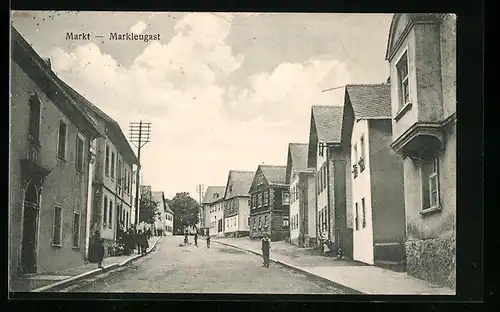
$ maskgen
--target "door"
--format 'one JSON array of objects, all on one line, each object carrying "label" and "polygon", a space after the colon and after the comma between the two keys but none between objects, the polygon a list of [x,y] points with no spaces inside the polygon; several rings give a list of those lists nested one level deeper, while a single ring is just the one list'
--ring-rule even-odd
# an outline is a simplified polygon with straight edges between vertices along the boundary
[{"label": "door", "polygon": [[37,269],[36,262],[37,244],[38,222],[39,209],[38,200],[38,192],[36,186],[31,183],[26,192],[24,207],[23,227],[21,253],[21,272],[25,274],[30,273],[36,273]]}]

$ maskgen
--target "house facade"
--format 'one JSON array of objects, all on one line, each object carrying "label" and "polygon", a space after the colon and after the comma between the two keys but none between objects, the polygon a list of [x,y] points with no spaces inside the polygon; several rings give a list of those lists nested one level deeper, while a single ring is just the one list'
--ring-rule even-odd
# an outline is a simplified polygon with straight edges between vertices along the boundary
[{"label": "house facade", "polygon": [[390,85],[386,83],[369,85],[347,85],[345,93],[343,132],[350,136],[351,151],[352,185],[352,221],[354,225],[353,238],[353,259],[364,263],[377,265],[396,270],[404,270],[405,255],[404,251],[405,227],[403,169],[401,160],[390,147],[392,140],[392,131]]},{"label": "house facade", "polygon": [[350,153],[349,140],[343,140],[342,126],[343,122],[343,106],[313,106],[311,112],[310,133],[308,147],[308,168],[315,172],[315,181],[316,225],[318,234],[325,233],[328,239],[341,249],[344,256],[348,258],[352,258],[353,235],[351,217],[351,183],[349,166],[350,160]]},{"label": "house facade", "polygon": [[254,239],[263,237],[264,234],[268,234],[272,241],[283,240],[289,236],[289,211],[290,199],[289,188],[286,182],[286,166],[281,166],[259,165],[255,173],[249,192],[251,199],[250,222],[250,237]]},{"label": "house facade", "polygon": [[153,199],[157,204],[158,215],[156,216],[154,225],[155,229],[155,231],[159,231],[160,229],[163,233],[164,232],[166,227],[166,208],[165,204],[166,204],[164,193],[165,192],[159,191],[153,191],[152,193],[152,197]]},{"label": "house facade", "polygon": [[404,186],[407,241],[405,245],[408,274],[438,284],[454,288],[456,284],[456,29],[456,14],[395,14],[391,23],[387,47],[386,59],[390,66],[392,114],[392,147],[402,158],[404,173]]},{"label": "house facade", "polygon": [[249,171],[244,171],[230,170],[225,188],[224,201],[224,235],[227,237],[234,237],[249,236],[250,196],[248,192],[252,183],[255,172]]},{"label": "house facade", "polygon": [[92,210],[90,222],[90,230],[92,234],[99,229],[107,251],[118,237],[121,225],[126,230],[132,223],[131,219],[133,202],[132,176],[134,165],[138,165],[138,159],[117,122],[92,103],[84,98],[66,83],[61,82],[66,92],[83,104],[82,108],[106,136],[95,140],[95,163],[91,194]]},{"label": "house facade", "polygon": [[164,218],[165,222],[165,226],[164,231],[166,236],[170,236],[173,235],[174,223],[174,213],[169,206],[166,200],[165,201],[165,216]]},{"label": "house facade", "polygon": [[225,186],[209,186],[206,190],[202,203],[208,207],[209,215],[209,224],[208,222],[210,236],[223,236],[224,232],[224,202]]},{"label": "house facade", "polygon": [[85,245],[89,164],[91,160],[90,151],[91,141],[104,135],[81,108],[82,103],[76,101],[66,93],[50,66],[50,61],[45,61],[37,54],[16,29],[11,27],[11,48],[10,122],[9,181],[9,278],[22,274],[56,271],[83,263],[85,255]]},{"label": "house facade", "polygon": [[306,247],[314,246],[316,243],[316,206],[309,204],[309,198],[315,198],[315,183],[314,172],[307,169],[308,144],[294,143],[290,143],[288,149],[286,176],[286,182],[289,186],[290,198],[290,211],[289,215],[290,225],[290,241],[297,246]]}]

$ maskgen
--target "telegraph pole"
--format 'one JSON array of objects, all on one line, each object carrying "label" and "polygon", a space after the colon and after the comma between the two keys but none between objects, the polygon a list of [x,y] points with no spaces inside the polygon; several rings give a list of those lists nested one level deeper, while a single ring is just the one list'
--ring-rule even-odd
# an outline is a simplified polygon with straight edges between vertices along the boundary
[{"label": "telegraph pole", "polygon": [[133,144],[138,148],[138,161],[136,173],[136,189],[135,206],[136,212],[135,225],[138,226],[140,208],[139,207],[139,200],[140,178],[140,170],[141,166],[140,162],[141,148],[149,142],[150,142],[151,127],[151,123],[147,122],[140,121],[138,122],[130,122],[129,129],[130,127],[130,139]]},{"label": "telegraph pole", "polygon": [[203,184],[199,184],[198,186],[197,184],[197,190],[199,201],[200,206],[199,213],[199,220],[198,222],[201,228],[203,228],[205,227],[204,220],[204,214],[202,202],[203,195],[204,189],[203,191],[204,186]]}]

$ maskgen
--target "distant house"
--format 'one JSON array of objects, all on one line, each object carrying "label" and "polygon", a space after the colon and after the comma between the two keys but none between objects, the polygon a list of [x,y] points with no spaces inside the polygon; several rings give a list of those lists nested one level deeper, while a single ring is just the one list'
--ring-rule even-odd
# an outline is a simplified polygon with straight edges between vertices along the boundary
[{"label": "distant house", "polygon": [[307,169],[308,144],[294,143],[290,143],[288,149],[286,176],[286,182],[289,186],[290,198],[290,211],[289,215],[290,225],[290,239],[293,244],[300,246],[315,246],[317,234],[316,231],[316,208],[313,201],[309,201],[315,197],[315,180],[313,171]]},{"label": "distant house", "polygon": [[172,235],[173,235],[174,223],[174,212],[173,212],[168,204],[167,200],[165,199],[164,205],[165,209],[164,219],[165,221],[165,229],[164,227],[165,235],[169,236]]},{"label": "distant house", "polygon": [[353,236],[353,259],[364,263],[373,264],[403,271],[405,257],[404,252],[405,228],[403,170],[401,161],[390,147],[392,136],[390,84],[373,84],[371,85],[347,85],[345,93],[343,133],[350,137],[351,149],[351,162],[349,166],[352,170],[352,211],[354,227]]},{"label": "distant house", "polygon": [[341,247],[344,257],[352,258],[352,233],[351,202],[350,155],[349,139],[344,139],[342,131],[343,117],[343,106],[313,106],[311,110],[311,117],[308,150],[308,168],[315,171],[316,191],[315,197],[317,221],[317,233],[324,233],[337,247]]},{"label": "distant house", "polygon": [[9,258],[8,262],[10,279],[20,274],[55,272],[82,264],[85,257],[85,238],[88,231],[86,227],[90,164],[93,160],[90,150],[92,141],[105,135],[82,108],[82,102],[68,94],[58,78],[51,69],[50,62],[42,59],[16,29],[12,27],[11,48],[10,88],[9,175],[9,230],[8,234]]},{"label": "distant house", "polygon": [[226,185],[224,197],[224,233],[226,237],[232,237],[249,236],[250,196],[248,192],[252,183],[255,172],[249,171],[241,171],[231,170],[229,173]]},{"label": "distant house", "polygon": [[203,199],[202,203],[208,207],[209,215],[209,236],[223,236],[224,230],[224,200],[225,186],[209,186],[206,191]]},{"label": "distant house", "polygon": [[162,232],[165,231],[166,222],[165,215],[166,208],[165,203],[166,205],[165,199],[164,192],[160,191],[154,191],[153,193],[152,191],[152,196],[153,200],[157,203],[157,207],[158,215],[156,216],[154,225],[155,231],[161,230]]},{"label": "distant house", "polygon": [[406,224],[407,241],[405,245],[408,274],[435,283],[455,288],[456,282],[456,81],[456,14],[395,14],[391,23],[388,40],[386,58],[390,65],[391,94],[392,104],[392,147],[402,158],[404,173]]},{"label": "distant house", "polygon": [[251,198],[250,225],[250,238],[259,238],[268,233],[272,241],[283,240],[289,236],[289,207],[290,201],[289,188],[286,182],[286,166],[281,166],[259,165],[257,169],[249,191]]}]

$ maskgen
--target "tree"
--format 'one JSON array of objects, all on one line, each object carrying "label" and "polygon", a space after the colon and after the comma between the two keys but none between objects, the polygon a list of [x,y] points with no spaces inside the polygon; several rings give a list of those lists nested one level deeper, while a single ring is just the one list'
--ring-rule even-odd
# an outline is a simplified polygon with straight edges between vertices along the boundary
[{"label": "tree", "polygon": [[193,226],[197,224],[199,220],[198,215],[200,206],[196,200],[191,197],[188,192],[180,192],[175,195],[175,197],[167,201],[168,204],[174,213],[174,232],[189,226]]},{"label": "tree", "polygon": [[140,199],[140,204],[139,202],[140,207],[139,218],[139,223],[141,222],[150,223],[148,224],[154,223],[155,220],[160,213],[158,209],[160,205],[158,204],[160,203],[147,196],[142,196]]}]

